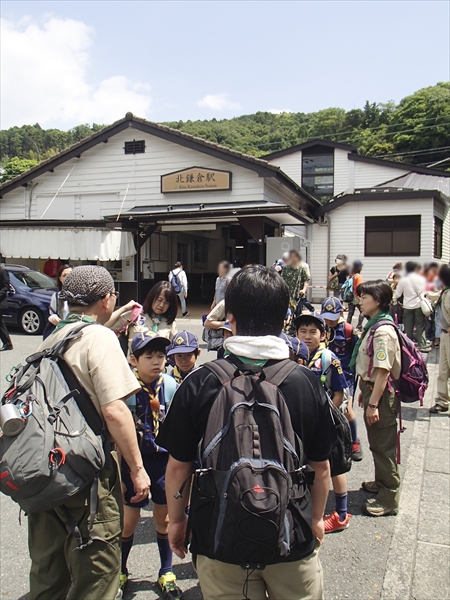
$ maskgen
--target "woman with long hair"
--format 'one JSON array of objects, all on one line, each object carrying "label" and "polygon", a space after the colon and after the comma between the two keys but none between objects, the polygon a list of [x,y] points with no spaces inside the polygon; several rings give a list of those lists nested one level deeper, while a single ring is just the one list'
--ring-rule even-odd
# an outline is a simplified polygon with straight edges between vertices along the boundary
[{"label": "woman with long hair", "polygon": [[148,293],[142,306],[142,312],[135,320],[131,320],[132,312],[131,310],[118,309],[112,316],[110,320],[106,325],[115,331],[122,331],[125,327],[129,344],[135,335],[140,332],[147,329],[156,333],[170,340],[176,334],[176,318],[178,309],[177,296],[171,284],[167,281],[160,281],[153,286]]}]

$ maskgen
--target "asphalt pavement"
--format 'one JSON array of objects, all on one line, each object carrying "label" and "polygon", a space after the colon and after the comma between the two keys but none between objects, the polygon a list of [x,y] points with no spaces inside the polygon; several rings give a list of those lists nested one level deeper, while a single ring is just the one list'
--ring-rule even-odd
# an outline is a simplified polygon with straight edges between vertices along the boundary
[{"label": "asphalt pavement", "polygon": [[[437,365],[437,352],[433,351],[428,357],[430,382],[423,408],[413,405],[403,407],[403,418],[406,429],[401,438],[402,463],[400,467],[402,482],[402,491],[399,514],[395,517],[373,518],[363,515],[361,508],[368,496],[360,488],[362,481],[373,478],[373,466],[360,409],[356,410],[364,457],[360,463],[354,463],[348,475],[350,527],[345,531],[327,535],[320,553],[324,571],[326,599],[411,600],[433,600],[450,598],[449,459],[449,415],[429,416],[428,408],[433,402]],[[27,529],[26,516],[19,525],[19,508],[8,497],[0,496],[0,598],[25,600],[28,589],[28,574],[30,563],[27,550]],[[131,579],[124,596],[125,600],[148,600],[160,598],[156,582],[159,562],[151,506],[142,515],[129,561]],[[11,368],[37,349],[40,339],[12,332],[14,351],[0,353],[0,392],[6,388],[5,377]],[[202,596],[190,561],[174,559],[174,569],[186,600],[200,600]],[[197,318],[181,319],[179,326],[188,329],[201,336],[201,321]],[[208,353],[203,345],[200,363],[214,358],[214,353]],[[330,493],[328,511],[334,508],[334,494]]]}]

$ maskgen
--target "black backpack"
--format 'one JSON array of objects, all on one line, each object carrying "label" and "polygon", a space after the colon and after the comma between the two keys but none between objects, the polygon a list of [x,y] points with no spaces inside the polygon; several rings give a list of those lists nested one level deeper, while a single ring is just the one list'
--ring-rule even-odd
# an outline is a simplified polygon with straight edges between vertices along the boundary
[{"label": "black backpack", "polygon": [[304,465],[302,443],[293,430],[290,414],[284,398],[278,387],[298,365],[287,359],[262,368],[245,365],[236,359],[236,363],[228,359],[221,359],[204,365],[220,380],[222,385],[209,414],[204,436],[200,443],[198,456],[199,468],[195,471],[190,510],[190,528],[197,543],[197,551],[211,558],[248,568],[263,568],[267,564],[280,562],[280,558],[287,558],[291,551],[312,538],[310,493],[308,487],[313,481],[314,473],[309,466]]},{"label": "black backpack", "polygon": [[[332,354],[329,349],[324,349],[320,356],[322,361],[322,372],[321,381],[329,400],[329,407],[336,434],[336,439],[331,451],[330,460],[331,475],[332,477],[346,473],[350,471],[352,466],[352,438],[350,426],[348,420],[342,410],[333,404],[331,391],[329,386],[329,382],[331,375],[331,368]],[[347,391],[347,401],[348,399],[348,389]]]}]

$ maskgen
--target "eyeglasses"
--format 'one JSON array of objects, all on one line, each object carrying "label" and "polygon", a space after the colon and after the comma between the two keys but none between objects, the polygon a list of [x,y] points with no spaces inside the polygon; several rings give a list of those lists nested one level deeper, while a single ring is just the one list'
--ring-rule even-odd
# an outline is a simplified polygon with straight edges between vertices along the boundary
[{"label": "eyeglasses", "polygon": [[120,293],[117,291],[113,291],[109,294],[111,294],[111,296],[115,296],[117,300],[118,297],[119,298]]}]

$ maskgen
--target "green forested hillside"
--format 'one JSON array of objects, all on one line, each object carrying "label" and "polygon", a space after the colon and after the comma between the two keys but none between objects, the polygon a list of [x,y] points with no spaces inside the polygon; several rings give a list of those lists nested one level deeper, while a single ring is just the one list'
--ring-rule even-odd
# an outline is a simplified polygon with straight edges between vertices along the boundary
[{"label": "green forested hillside", "polygon": [[[432,164],[450,157],[450,83],[446,82],[422,89],[406,97],[397,104],[391,102],[387,104],[367,101],[364,107],[347,111],[340,108],[331,108],[311,113],[288,113],[274,114],[265,111],[224,120],[184,121],[165,123],[172,127],[249,154],[260,156],[318,137],[357,145],[361,153],[416,164]],[[35,124],[0,131],[0,162],[6,169],[3,179],[14,176],[37,162],[48,158],[103,127],[103,125],[80,125],[68,131],[53,129],[46,130]],[[450,168],[450,161],[440,163],[439,168]]]}]

